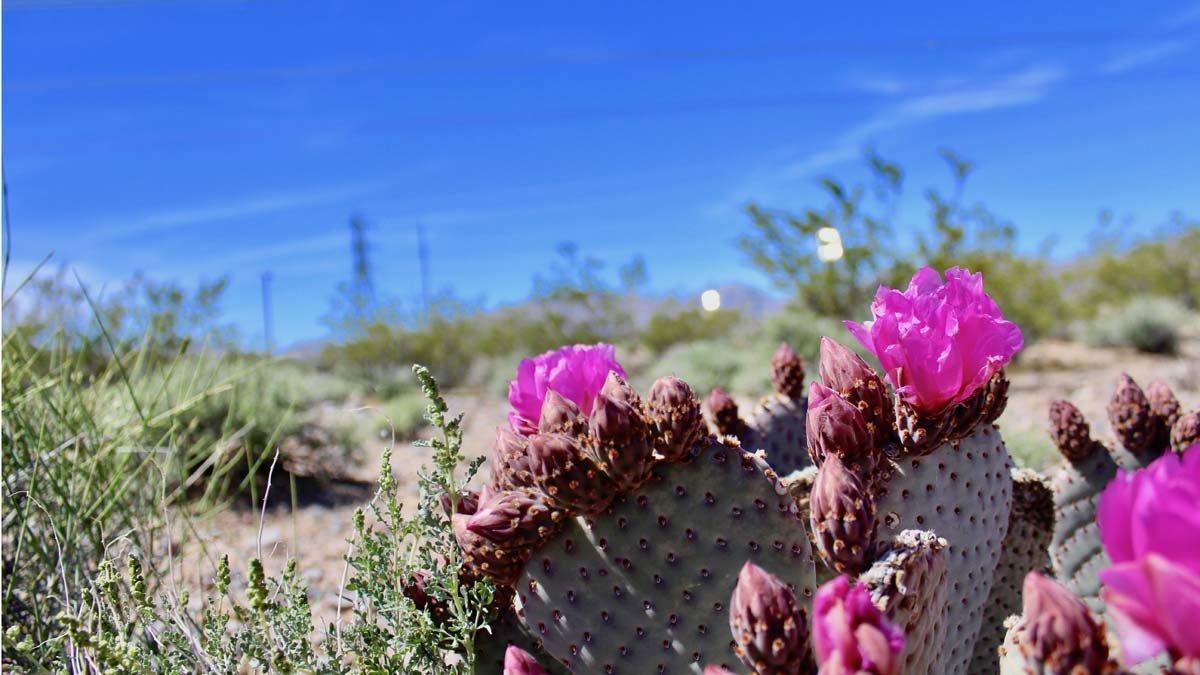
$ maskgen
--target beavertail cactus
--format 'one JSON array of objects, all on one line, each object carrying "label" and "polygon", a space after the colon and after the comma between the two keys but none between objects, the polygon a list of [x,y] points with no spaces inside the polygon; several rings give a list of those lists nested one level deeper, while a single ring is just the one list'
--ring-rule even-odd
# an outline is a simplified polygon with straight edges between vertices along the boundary
[{"label": "beavertail cactus", "polygon": [[[927,619],[942,629],[929,635],[938,660],[918,655],[931,673],[968,673],[1009,523],[1012,484],[1010,457],[993,422],[1003,410],[1007,399],[1007,383],[1001,369],[1021,345],[1020,333],[983,291],[981,276],[951,269],[944,284],[933,269],[919,271],[904,293],[881,287],[872,306],[873,322],[846,325],[881,360],[895,393],[887,407],[879,402],[880,377],[830,340],[823,346],[822,383],[811,391],[815,415],[827,415],[810,426],[809,448],[820,467],[816,485],[824,484],[820,473],[831,471],[830,484],[852,485],[835,475],[847,467],[871,495],[878,528],[842,528],[865,551],[875,547],[883,552],[904,530],[925,530],[944,541],[944,584],[947,603],[926,610]],[[881,434],[879,420],[886,420],[889,407],[895,415],[895,426]],[[814,526],[820,517],[815,485],[810,505]],[[830,565],[839,564],[829,545],[819,547]],[[840,465],[827,459],[837,455]]]},{"label": "beavertail cactus", "polygon": [[[1055,401],[1050,408],[1051,435],[1067,461],[1058,467],[1052,477],[1055,508],[1055,522],[1050,551],[1055,576],[1070,590],[1084,599],[1093,611],[1102,612],[1105,606],[1099,596],[1100,586],[1099,571],[1110,563],[1102,547],[1096,517],[1096,504],[1099,494],[1117,475],[1119,468],[1135,469],[1153,462],[1167,450],[1171,434],[1186,427],[1188,420],[1198,415],[1200,411],[1180,412],[1180,406],[1166,384],[1158,381],[1149,387],[1154,396],[1147,395],[1129,375],[1122,375],[1108,406],[1110,424],[1119,440],[1110,447],[1092,438],[1089,426],[1079,411],[1067,401]],[[1177,418],[1170,432],[1168,422],[1171,417]]]},{"label": "beavertail cactus", "polygon": [[757,405],[748,421],[739,418],[736,402],[725,392],[717,387],[709,394],[707,404],[714,431],[721,435],[737,437],[744,448],[752,451],[763,450],[769,463],[779,475],[785,476],[811,465],[808,454],[805,428],[808,403],[804,388],[805,368],[803,360],[788,344],[782,343],[771,359],[771,376],[774,392]]},{"label": "beavertail cactus", "polygon": [[1006,633],[1005,623],[1009,616],[1021,613],[1023,588],[1026,576],[1031,572],[1040,572],[1049,568],[1049,546],[1054,524],[1054,509],[1052,492],[1048,483],[1040,474],[1028,469],[1014,469],[1012,473],[1013,487],[1012,505],[1007,532],[1003,541],[1000,560],[997,566],[970,672],[975,673],[987,672],[995,668],[997,647],[1002,643]]},{"label": "beavertail cactus", "polygon": [[1110,658],[1104,627],[1093,618],[1085,604],[1063,586],[1037,572],[1029,572],[1023,583],[1023,615],[1013,618],[1000,653],[1002,675],[1071,675],[1116,673],[1118,668]]},{"label": "beavertail cactus", "polygon": [[771,572],[793,593],[797,610],[808,611],[815,588],[813,559],[808,538],[795,505],[772,469],[760,458],[706,435],[694,392],[678,379],[662,378],[643,400],[616,373],[600,380],[584,425],[577,422],[568,397],[543,396],[542,416],[527,435],[500,431],[493,455],[492,496],[471,516],[455,515],[456,533],[472,568],[515,590],[517,617],[538,648],[573,672],[644,673],[698,672],[703,664],[733,668],[739,661],[725,628],[730,622],[730,596],[747,559]]}]

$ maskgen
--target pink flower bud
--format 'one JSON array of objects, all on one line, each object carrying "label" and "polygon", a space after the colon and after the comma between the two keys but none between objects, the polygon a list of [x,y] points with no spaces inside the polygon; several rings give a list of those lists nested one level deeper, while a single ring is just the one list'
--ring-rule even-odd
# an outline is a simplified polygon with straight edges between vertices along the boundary
[{"label": "pink flower bud", "polygon": [[1115,434],[1127,450],[1140,457],[1152,457],[1162,452],[1168,439],[1168,431],[1163,421],[1152,413],[1150,403],[1142,389],[1128,374],[1123,373],[1107,407],[1110,424]]},{"label": "pink flower bud", "polygon": [[877,524],[874,500],[859,478],[845,466],[836,454],[830,454],[820,467],[810,495],[810,518],[818,550],[827,563],[838,572],[858,575],[869,567],[874,557],[874,542]]},{"label": "pink flower bud", "polygon": [[586,419],[578,406],[555,391],[551,389],[546,392],[538,424],[538,433],[565,433],[574,434],[582,432],[586,427]]},{"label": "pink flower bud", "polygon": [[773,575],[747,561],[739,574],[738,581],[730,600],[730,627],[736,646],[736,652],[742,661],[757,672],[798,672],[808,658],[808,625],[802,610],[798,608],[793,590]]},{"label": "pink flower bud", "polygon": [[529,653],[514,645],[509,645],[505,654],[502,675],[547,675],[547,671]]},{"label": "pink flower bud", "polygon": [[894,423],[891,397],[882,379],[856,352],[827,337],[822,337],[820,350],[819,377],[825,386],[839,393],[861,411],[878,447],[884,447],[891,441]]},{"label": "pink flower bud", "polygon": [[597,446],[595,453],[605,471],[621,490],[629,491],[641,485],[648,479],[653,463],[653,455],[648,426],[640,411],[629,403],[600,394],[596,399],[589,423],[590,432]]},{"label": "pink flower bud", "polygon": [[539,434],[531,437],[529,449],[530,468],[535,481],[547,497],[550,504],[573,513],[592,514],[601,512],[612,502],[618,491],[616,484],[583,449],[575,438],[562,434]]},{"label": "pink flower bud", "polygon": [[822,674],[899,675],[903,663],[900,655],[904,647],[904,635],[901,629],[892,624],[872,602],[866,586],[852,583],[847,576],[842,575],[820,586],[814,600],[814,619],[813,634],[815,650]]},{"label": "pink flower bud", "polygon": [[836,454],[849,464],[872,454],[874,449],[873,440],[861,411],[835,391],[815,380],[810,386],[806,422],[807,437],[810,455],[816,465],[820,466],[828,455]]},{"label": "pink flower bud", "polygon": [[804,394],[805,365],[803,359],[785,342],[778,347],[771,360],[771,377],[774,389],[777,393],[795,399],[801,399]]},{"label": "pink flower bud", "polygon": [[1035,571],[1026,574],[1023,589],[1023,615],[1010,634],[1020,652],[1020,658],[1050,673],[1109,673],[1109,653],[1103,628],[1097,624],[1082,601],[1057,582]]},{"label": "pink flower bud", "polygon": [[1049,410],[1050,433],[1060,451],[1069,461],[1076,462],[1086,459],[1099,447],[1090,436],[1090,427],[1080,411],[1072,404],[1065,400],[1056,400],[1051,403]]},{"label": "pink flower bud", "polygon": [[740,436],[746,429],[745,422],[740,418],[736,401],[726,392],[720,388],[714,388],[707,397],[706,405],[719,434],[726,436]]},{"label": "pink flower bud", "polygon": [[651,387],[645,408],[648,420],[653,427],[655,448],[668,462],[680,461],[690,455],[692,449],[706,433],[700,405],[693,390],[686,382],[674,377],[661,377]]}]

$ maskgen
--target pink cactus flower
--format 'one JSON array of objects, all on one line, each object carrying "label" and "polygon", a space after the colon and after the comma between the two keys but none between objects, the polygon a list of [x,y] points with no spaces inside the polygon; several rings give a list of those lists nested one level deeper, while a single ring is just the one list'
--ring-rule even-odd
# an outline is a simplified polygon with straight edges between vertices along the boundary
[{"label": "pink cactus flower", "polygon": [[857,339],[878,358],[888,378],[899,395],[921,413],[933,415],[968,398],[1006,364],[1024,344],[1019,326],[1006,320],[994,300],[983,291],[983,276],[957,267],[947,270],[945,283],[934,269],[926,267],[915,273],[906,291],[880,287],[872,304],[873,320],[863,324],[847,321],[846,326]]},{"label": "pink cactus flower", "polygon": [[1113,565],[1101,571],[1102,593],[1119,636],[1124,661],[1136,664],[1167,649],[1173,658],[1200,658],[1200,479],[1200,442],[1177,454],[1170,451],[1142,470],[1131,472],[1121,471],[1100,496],[1097,518],[1101,537]]},{"label": "pink cactus flower", "polygon": [[594,398],[602,390],[610,370],[624,378],[625,372],[615,356],[615,349],[611,344],[600,343],[595,345],[570,345],[546,352],[535,357],[523,359],[518,366],[516,379],[510,382],[508,398],[512,409],[509,414],[509,421],[514,431],[526,435],[535,434],[547,390],[552,390],[576,404],[585,415],[590,414]]},{"label": "pink cactus flower", "polygon": [[903,665],[901,655],[905,641],[903,631],[889,621],[873,603],[865,584],[851,582],[848,576],[842,575],[821,586],[815,595],[813,636],[816,655],[822,675],[856,674],[879,675],[898,675]]}]

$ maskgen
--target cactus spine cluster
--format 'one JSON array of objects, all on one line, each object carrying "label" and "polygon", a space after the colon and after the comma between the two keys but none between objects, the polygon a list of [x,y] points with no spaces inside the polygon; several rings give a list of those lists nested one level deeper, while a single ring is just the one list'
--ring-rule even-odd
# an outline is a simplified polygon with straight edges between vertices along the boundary
[{"label": "cactus spine cluster", "polygon": [[1144,467],[1170,448],[1180,451],[1200,439],[1197,429],[1200,410],[1184,412],[1169,386],[1156,380],[1144,391],[1130,376],[1122,374],[1107,407],[1109,422],[1116,439],[1110,445],[1094,439],[1089,425],[1078,409],[1066,400],[1052,402],[1049,415],[1051,435],[1065,460],[1052,476],[1055,517],[1050,552],[1056,578],[1068,589],[1083,599],[1093,611],[1103,611],[1098,573],[1110,563],[1102,545],[1096,520],[1096,508],[1099,495],[1121,469],[1132,470]]}]

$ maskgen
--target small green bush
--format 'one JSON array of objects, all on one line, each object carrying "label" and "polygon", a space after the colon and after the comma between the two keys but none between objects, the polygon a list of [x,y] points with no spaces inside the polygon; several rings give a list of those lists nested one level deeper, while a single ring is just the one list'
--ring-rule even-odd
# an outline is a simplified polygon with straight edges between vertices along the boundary
[{"label": "small green bush", "polygon": [[1173,354],[1177,352],[1182,330],[1187,323],[1193,320],[1192,316],[1184,306],[1169,299],[1157,297],[1145,297],[1134,300],[1123,306],[1111,309],[1102,309],[1096,317],[1080,324],[1078,330],[1082,339],[1093,346],[1110,347],[1130,347],[1142,352],[1156,354]]}]

